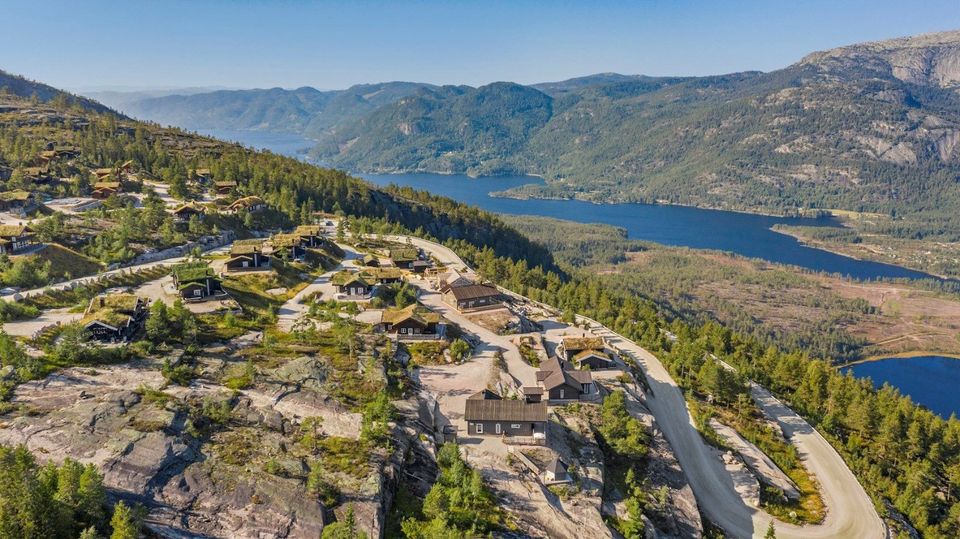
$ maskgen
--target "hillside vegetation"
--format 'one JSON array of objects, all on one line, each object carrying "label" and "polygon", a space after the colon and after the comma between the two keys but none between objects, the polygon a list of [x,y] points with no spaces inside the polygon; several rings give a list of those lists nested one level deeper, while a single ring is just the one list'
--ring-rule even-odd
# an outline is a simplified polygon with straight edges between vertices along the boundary
[{"label": "hillside vegetation", "polygon": [[[286,128],[319,139],[314,155],[337,166],[374,172],[425,171],[478,174],[535,173],[546,176],[546,185],[528,187],[520,194],[549,197],[573,197],[597,201],[656,201],[743,210],[791,213],[801,210],[846,209],[898,217],[880,233],[901,237],[954,237],[960,229],[956,178],[960,170],[960,68],[960,31],[849,46],[812,54],[789,67],[768,73],[748,72],[702,77],[651,77],[604,74],[530,86],[499,82],[481,87],[409,85],[379,101],[348,90],[332,99],[319,114],[300,104],[288,105],[302,89],[273,100],[274,90],[265,91],[248,110],[239,101],[244,93],[208,94],[215,101],[208,105],[204,96],[151,101],[142,111],[150,119],[167,118],[187,127],[216,122],[208,127]],[[346,112],[333,120],[330,111],[335,101],[349,101]],[[285,111],[268,119],[264,101]],[[201,110],[217,111],[219,121]]]}]

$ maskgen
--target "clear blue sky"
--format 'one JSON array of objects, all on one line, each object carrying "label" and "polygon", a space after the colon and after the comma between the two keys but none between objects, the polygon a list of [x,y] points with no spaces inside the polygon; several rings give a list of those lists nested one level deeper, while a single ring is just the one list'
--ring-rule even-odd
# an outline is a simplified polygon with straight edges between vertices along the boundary
[{"label": "clear blue sky", "polygon": [[0,68],[58,86],[72,89],[117,86],[143,88],[198,86],[343,88],[355,83],[397,80],[476,85],[498,80],[532,83],[607,71],[654,75],[702,75],[754,69],[770,70],[790,64],[809,52],[856,42],[960,28],[960,0],[700,1],[637,0],[632,2],[498,1],[335,2],[224,0],[111,1],[4,0]]}]

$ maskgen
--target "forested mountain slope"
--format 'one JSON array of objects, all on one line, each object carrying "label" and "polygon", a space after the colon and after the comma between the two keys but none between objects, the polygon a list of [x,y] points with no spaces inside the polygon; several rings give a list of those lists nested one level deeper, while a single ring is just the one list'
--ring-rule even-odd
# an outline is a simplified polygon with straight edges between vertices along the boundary
[{"label": "forested mountain slope", "polygon": [[[554,97],[530,95],[527,100],[551,102],[551,108],[512,109],[509,122],[527,122],[532,129],[510,131],[495,115],[484,115],[479,108],[465,108],[461,100],[401,101],[371,114],[320,147],[320,155],[335,164],[371,170],[439,170],[447,172],[527,172],[545,174],[549,182],[532,194],[598,200],[663,201],[740,209],[786,210],[796,208],[839,208],[887,213],[925,212],[933,217],[939,209],[959,207],[955,178],[960,170],[960,97],[956,91],[960,70],[960,31],[853,46],[810,55],[792,66],[770,73],[751,72],[699,78],[655,78],[599,76],[584,81],[538,85]],[[483,117],[486,131],[503,133],[495,151],[469,146],[472,130],[457,129],[463,118]],[[377,140],[391,140],[390,151],[369,151]]]}]

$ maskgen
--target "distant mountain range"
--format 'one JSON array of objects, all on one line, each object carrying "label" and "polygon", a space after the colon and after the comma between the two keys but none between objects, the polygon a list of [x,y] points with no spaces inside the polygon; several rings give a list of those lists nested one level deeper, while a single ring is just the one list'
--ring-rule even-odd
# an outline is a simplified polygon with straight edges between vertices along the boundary
[{"label": "distant mountain range", "polygon": [[702,77],[645,77],[610,73],[527,86],[501,81],[478,88],[395,82],[324,92],[310,88],[231,91],[142,99],[124,109],[130,115],[193,129],[252,129],[292,132],[318,140],[313,153],[326,162],[350,169],[382,172],[425,171],[478,174],[533,173],[545,176],[547,183],[519,194],[527,196],[575,197],[599,201],[660,201],[737,209],[787,211],[796,208],[838,208],[889,213],[919,212],[955,222],[960,200],[957,185],[960,168],[960,30],[849,46],[812,54],[783,70]]}]

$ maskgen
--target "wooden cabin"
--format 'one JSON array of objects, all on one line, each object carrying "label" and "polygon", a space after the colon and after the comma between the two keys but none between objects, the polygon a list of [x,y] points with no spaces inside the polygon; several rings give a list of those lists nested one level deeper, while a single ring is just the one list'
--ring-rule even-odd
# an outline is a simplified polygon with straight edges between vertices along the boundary
[{"label": "wooden cabin", "polygon": [[421,260],[420,250],[413,247],[404,247],[404,248],[389,249],[389,257],[395,266],[399,268],[412,269],[415,261]]},{"label": "wooden cabin", "polygon": [[34,244],[33,231],[28,225],[0,225],[0,254],[5,254],[12,255],[29,247]]},{"label": "wooden cabin", "polygon": [[440,338],[441,334],[440,321],[440,315],[416,304],[413,304],[405,308],[399,309],[387,309],[382,313],[381,326],[384,332],[395,335],[399,338],[412,337],[425,337]]},{"label": "wooden cabin", "polygon": [[538,438],[545,441],[547,425],[547,403],[529,403],[523,400],[503,399],[489,390],[483,390],[469,397],[465,402],[464,417],[467,423],[468,435],[512,437],[516,436]]},{"label": "wooden cabin", "polygon": [[175,221],[181,223],[187,223],[195,216],[202,219],[205,215],[206,209],[202,206],[191,202],[181,205],[172,211]]},{"label": "wooden cabin", "polygon": [[14,190],[0,193],[0,210],[23,217],[39,209],[40,203],[36,194],[34,193],[22,190]]},{"label": "wooden cabin", "polygon": [[598,392],[590,371],[572,369],[570,365],[553,357],[541,363],[540,370],[536,372],[537,388],[523,387],[522,392],[526,399],[532,402],[539,402],[544,399],[552,401],[562,401],[577,400],[586,395],[593,395]]},{"label": "wooden cabin", "polygon": [[441,296],[444,302],[462,312],[474,309],[489,307],[500,303],[502,297],[499,291],[493,286],[481,284],[470,284],[466,285],[449,287]]},{"label": "wooden cabin", "polygon": [[267,206],[265,202],[260,197],[254,196],[248,196],[236,200],[227,207],[227,212],[235,214],[240,213],[244,211],[252,213],[264,210]]},{"label": "wooden cabin", "polygon": [[245,240],[235,242],[231,247],[230,254],[230,258],[225,262],[224,267],[227,272],[268,268],[270,265],[270,257],[263,253],[264,241],[259,239]]},{"label": "wooden cabin", "polygon": [[88,306],[81,322],[91,338],[103,342],[123,342],[131,340],[142,326],[147,314],[146,301],[134,294],[111,294],[94,297]]},{"label": "wooden cabin", "polygon": [[557,349],[557,355],[578,369],[603,369],[615,367],[614,353],[607,346],[605,340],[601,337],[584,337],[564,337]]},{"label": "wooden cabin", "polygon": [[342,271],[334,274],[331,278],[331,282],[339,293],[345,296],[352,297],[364,297],[369,296],[372,291],[374,285],[360,274],[347,271]]},{"label": "wooden cabin", "polygon": [[213,269],[203,262],[192,262],[179,265],[174,268],[172,273],[174,285],[182,299],[189,301],[200,301],[211,297],[225,294],[220,281],[215,275]]},{"label": "wooden cabin", "polygon": [[97,181],[94,185],[90,196],[96,199],[105,199],[122,192],[122,184],[119,182]]},{"label": "wooden cabin", "polygon": [[232,194],[236,190],[237,186],[237,181],[218,181],[214,183],[214,189],[216,194],[226,196]]}]

